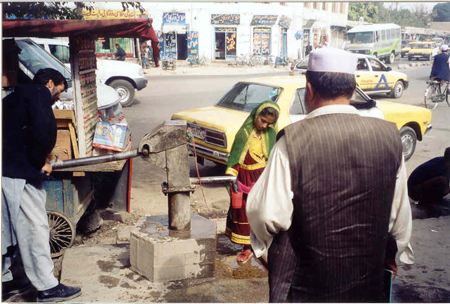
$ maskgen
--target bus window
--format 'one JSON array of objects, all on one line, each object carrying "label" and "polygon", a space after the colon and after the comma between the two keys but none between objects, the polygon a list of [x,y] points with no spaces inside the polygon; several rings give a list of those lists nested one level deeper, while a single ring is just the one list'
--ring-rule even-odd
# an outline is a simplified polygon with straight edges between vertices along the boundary
[{"label": "bus window", "polygon": [[387,31],[386,29],[386,40],[392,39],[391,38],[391,36],[389,28]]},{"label": "bus window", "polygon": [[396,32],[395,34],[396,29],[391,29],[390,31],[391,37],[390,35],[390,39],[396,39]]},{"label": "bus window", "polygon": [[376,32],[376,42],[380,41],[381,36],[380,31],[376,31],[375,34]]},{"label": "bus window", "polygon": [[396,35],[397,39],[400,39],[401,35],[401,30],[399,27],[396,31],[397,33],[397,37]]},{"label": "bus window", "polygon": [[386,39],[386,31],[384,30],[379,31],[381,32],[381,41],[387,40]]},{"label": "bus window", "polygon": [[362,43],[373,43],[374,41],[374,32],[360,32],[356,33],[349,33],[348,35],[348,39],[349,39],[351,43],[357,43],[355,44]]}]

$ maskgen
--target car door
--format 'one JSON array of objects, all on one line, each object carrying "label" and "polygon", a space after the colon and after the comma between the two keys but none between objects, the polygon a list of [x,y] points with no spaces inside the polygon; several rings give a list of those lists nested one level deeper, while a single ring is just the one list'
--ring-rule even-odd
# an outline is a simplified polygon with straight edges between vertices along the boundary
[{"label": "car door", "polygon": [[368,58],[369,63],[372,70],[373,83],[372,81],[370,90],[373,91],[381,91],[390,90],[393,86],[392,80],[391,78],[391,83],[388,82],[386,68],[383,63],[382,64],[379,60],[372,58]]},{"label": "car door", "polygon": [[291,123],[304,119],[307,113],[306,114],[305,100],[304,102],[305,94],[305,88],[297,88],[294,92],[289,110],[289,117],[291,121]]},{"label": "car door", "polygon": [[359,87],[363,90],[369,90],[374,80],[372,75],[370,66],[368,61],[367,58],[358,58],[356,71],[355,76],[356,82]]}]

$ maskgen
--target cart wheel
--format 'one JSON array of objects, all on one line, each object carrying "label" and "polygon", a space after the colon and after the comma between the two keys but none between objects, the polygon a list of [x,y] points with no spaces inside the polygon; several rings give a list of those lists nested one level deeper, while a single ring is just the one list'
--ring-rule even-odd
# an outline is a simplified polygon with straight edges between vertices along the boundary
[{"label": "cart wheel", "polygon": [[49,221],[50,239],[50,244],[51,254],[52,258],[58,257],[62,255],[63,249],[71,247],[74,241],[76,232],[74,226],[70,220],[66,216],[59,212],[53,211],[47,211],[48,221]]}]

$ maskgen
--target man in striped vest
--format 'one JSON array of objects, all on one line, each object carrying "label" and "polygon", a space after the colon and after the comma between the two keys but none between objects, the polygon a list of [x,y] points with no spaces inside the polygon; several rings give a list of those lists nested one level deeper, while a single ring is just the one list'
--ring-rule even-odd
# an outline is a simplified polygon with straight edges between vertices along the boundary
[{"label": "man in striped vest", "polygon": [[251,242],[255,255],[259,257],[268,253],[270,296],[270,302],[379,302],[384,300],[384,267],[396,271],[395,252],[400,253],[400,261],[413,264],[413,251],[409,244],[412,228],[411,210],[407,190],[407,178],[399,132],[394,124],[377,118],[361,117],[349,101],[356,87],[355,78],[356,56],[339,49],[323,48],[314,51],[310,54],[306,80],[305,104],[309,113],[305,119],[288,126],[278,134],[278,141],[274,146],[266,168],[249,195],[246,209],[252,231]]}]

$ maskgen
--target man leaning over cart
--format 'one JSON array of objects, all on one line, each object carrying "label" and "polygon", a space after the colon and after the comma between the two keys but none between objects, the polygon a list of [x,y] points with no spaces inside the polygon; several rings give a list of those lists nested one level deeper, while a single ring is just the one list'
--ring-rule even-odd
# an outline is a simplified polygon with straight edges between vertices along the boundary
[{"label": "man leaning over cart", "polygon": [[[59,98],[61,93],[68,88],[67,82],[62,74],[52,68],[38,70],[31,85],[21,86],[16,87],[13,93],[3,99],[3,105],[2,184],[2,301],[13,295],[25,292],[33,285],[38,291],[37,302],[52,302],[65,301],[81,295],[81,287],[71,287],[60,284],[53,274],[54,265],[51,257],[49,241],[49,229],[45,206],[46,202],[46,193],[42,182],[50,175],[52,168],[50,164],[46,163],[46,159],[55,146],[57,134],[57,124],[51,107]],[[16,269],[11,269],[12,261],[20,256],[26,275],[16,274]]]}]

